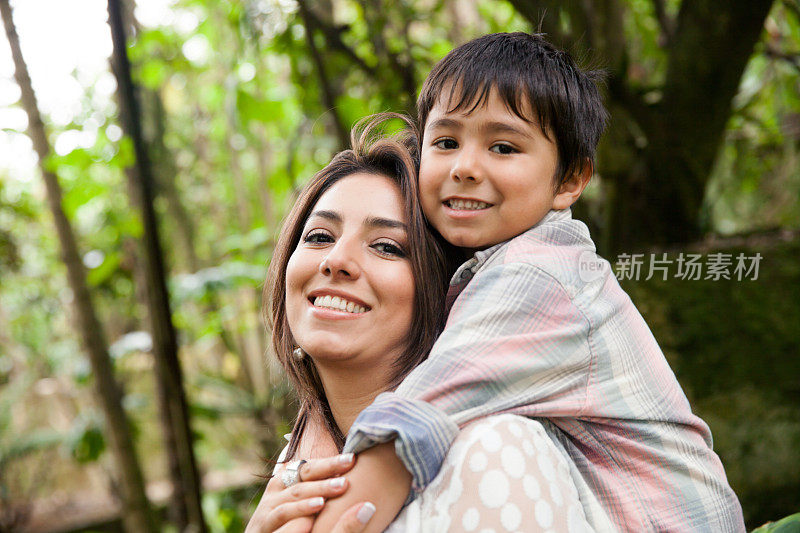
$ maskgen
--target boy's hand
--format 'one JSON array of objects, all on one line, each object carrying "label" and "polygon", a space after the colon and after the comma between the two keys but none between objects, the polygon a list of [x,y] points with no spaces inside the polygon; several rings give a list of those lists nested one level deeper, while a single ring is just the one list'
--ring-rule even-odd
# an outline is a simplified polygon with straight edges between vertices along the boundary
[{"label": "boy's hand", "polygon": [[394,450],[394,442],[388,442],[371,448],[359,454],[357,463],[346,476],[349,488],[346,493],[327,502],[315,521],[313,528],[314,533],[327,533],[335,530],[350,515],[358,502],[372,502],[377,509],[374,515],[363,530],[340,530],[344,533],[351,531],[381,532],[391,523],[401,509],[408,495],[411,485],[411,476],[397,457]]},{"label": "boy's hand", "polygon": [[[248,533],[264,533],[278,530],[282,532],[297,531],[310,531],[314,521],[314,515],[322,509],[328,499],[338,497],[347,490],[348,480],[341,476],[353,467],[354,461],[352,454],[347,454],[321,459],[312,459],[303,464],[298,471],[301,481],[289,487],[284,486],[280,475],[285,469],[285,465],[279,465],[269,482],[260,502],[246,529]],[[340,529],[344,532],[357,531],[352,529]],[[336,527],[346,527],[346,523],[341,525]]]}]

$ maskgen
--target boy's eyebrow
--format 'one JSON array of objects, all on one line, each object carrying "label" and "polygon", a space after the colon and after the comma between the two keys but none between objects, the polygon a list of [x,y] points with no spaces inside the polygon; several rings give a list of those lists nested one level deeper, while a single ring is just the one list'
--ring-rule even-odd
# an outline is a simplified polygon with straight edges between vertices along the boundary
[{"label": "boy's eyebrow", "polygon": [[[533,136],[527,131],[508,123],[500,121],[489,121],[482,124],[480,129],[485,133],[501,133],[514,134],[528,138]],[[460,128],[463,124],[459,121],[451,118],[443,117],[430,122],[429,129],[435,129],[440,128],[444,129],[453,128]]]},{"label": "boy's eyebrow", "polygon": [[530,133],[511,124],[499,121],[489,121],[482,125],[481,129],[488,133],[505,133],[514,134],[528,138],[532,137]]},{"label": "boy's eyebrow", "polygon": [[430,123],[428,127],[431,129],[442,128],[458,128],[462,125],[460,121],[451,118],[443,117],[435,120]]}]

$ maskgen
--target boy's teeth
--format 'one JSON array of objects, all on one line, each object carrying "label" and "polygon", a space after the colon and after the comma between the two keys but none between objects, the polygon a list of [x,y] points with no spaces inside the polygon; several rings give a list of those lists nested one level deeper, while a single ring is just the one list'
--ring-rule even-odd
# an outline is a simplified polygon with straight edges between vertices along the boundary
[{"label": "boy's teeth", "polygon": [[316,307],[328,308],[340,311],[357,314],[366,312],[365,308],[361,306],[337,296],[315,297],[313,304]]},{"label": "boy's teeth", "polygon": [[485,209],[491,206],[490,204],[480,201],[468,200],[456,199],[452,199],[448,201],[449,207],[453,209],[460,210],[476,210]]}]

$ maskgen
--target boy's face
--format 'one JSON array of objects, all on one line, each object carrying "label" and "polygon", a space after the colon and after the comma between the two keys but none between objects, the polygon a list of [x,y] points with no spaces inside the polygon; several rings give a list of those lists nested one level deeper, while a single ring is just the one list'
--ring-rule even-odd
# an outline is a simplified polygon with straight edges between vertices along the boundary
[{"label": "boy's face", "polygon": [[[554,177],[558,162],[557,146],[547,139],[536,123],[527,122],[510,111],[493,88],[486,102],[468,114],[463,110],[447,113],[448,106],[440,100],[430,112],[423,135],[419,181],[422,207],[431,224],[453,245],[470,249],[483,249],[511,238],[536,225],[550,209],[563,209],[571,204],[558,201],[561,195],[554,193]],[[530,109],[524,109],[525,116],[534,116]]]}]

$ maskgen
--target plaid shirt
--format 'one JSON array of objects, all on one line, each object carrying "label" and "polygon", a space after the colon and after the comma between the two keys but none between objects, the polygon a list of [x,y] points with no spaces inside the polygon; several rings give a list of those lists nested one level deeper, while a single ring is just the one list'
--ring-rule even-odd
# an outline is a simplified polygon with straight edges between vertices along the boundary
[{"label": "plaid shirt", "polygon": [[[345,450],[359,452],[377,443],[395,439],[398,456],[412,475],[414,492],[422,491],[438,471],[459,426],[491,414],[510,413],[541,419],[556,443],[573,463],[581,499],[589,503],[586,516],[597,528],[636,531],[745,531],[740,506],[713,448],[709,427],[691,412],[690,405],[646,323],[618,283],[608,262],[597,257],[586,226],[566,211],[552,211],[536,226],[511,240],[478,252],[454,274],[448,299],[452,304],[446,327],[426,360],[410,373],[395,392],[383,393],[359,416],[349,431]],[[589,264],[602,266],[590,271]]]}]

